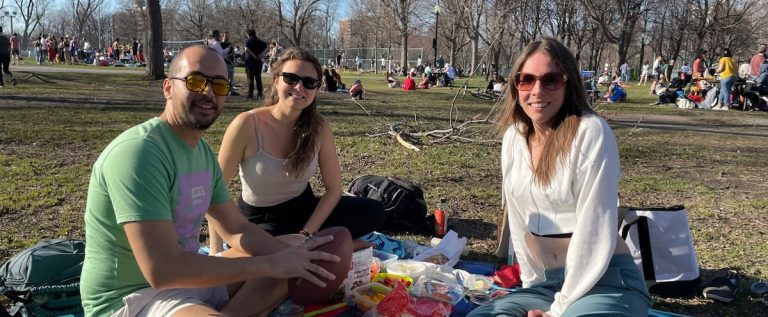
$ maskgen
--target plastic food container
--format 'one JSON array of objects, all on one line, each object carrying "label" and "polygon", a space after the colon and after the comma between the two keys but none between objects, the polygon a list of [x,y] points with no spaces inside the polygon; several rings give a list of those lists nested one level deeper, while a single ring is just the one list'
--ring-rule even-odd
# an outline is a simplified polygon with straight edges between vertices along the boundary
[{"label": "plastic food container", "polygon": [[409,290],[413,284],[413,279],[407,276],[398,275],[390,273],[379,273],[374,277],[373,282],[375,283],[379,283],[386,286],[394,289],[396,285],[396,280],[400,280]]},{"label": "plastic food container", "polygon": [[384,252],[376,250],[373,250],[373,256],[379,259],[381,264],[381,267],[384,269],[391,263],[395,261],[399,258],[397,255],[391,254]]},{"label": "plastic food container", "polygon": [[423,275],[426,269],[427,265],[424,263],[416,261],[404,260],[397,260],[390,263],[386,268],[386,272],[389,273],[398,275],[407,276],[415,280],[422,275]]},{"label": "plastic food container", "polygon": [[353,289],[352,291],[357,309],[363,312],[367,312],[376,306],[392,289],[378,283],[369,283]]}]

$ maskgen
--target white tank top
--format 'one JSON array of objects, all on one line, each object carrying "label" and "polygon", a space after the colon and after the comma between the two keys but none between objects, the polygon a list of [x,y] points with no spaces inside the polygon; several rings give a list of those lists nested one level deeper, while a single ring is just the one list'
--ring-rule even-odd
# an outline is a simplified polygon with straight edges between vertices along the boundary
[{"label": "white tank top", "polygon": [[257,207],[268,207],[282,203],[300,195],[305,189],[310,179],[318,170],[318,152],[317,147],[309,164],[301,177],[297,178],[288,175],[286,168],[288,160],[275,157],[267,153],[264,149],[256,113],[253,116],[259,147],[254,155],[240,163],[240,169],[239,173],[242,186],[242,198],[247,204]]}]

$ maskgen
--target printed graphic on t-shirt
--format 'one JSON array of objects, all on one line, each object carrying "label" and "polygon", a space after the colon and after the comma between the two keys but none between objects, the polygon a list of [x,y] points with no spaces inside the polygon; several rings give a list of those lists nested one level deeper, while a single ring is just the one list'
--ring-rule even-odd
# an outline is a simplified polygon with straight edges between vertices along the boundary
[{"label": "printed graphic on t-shirt", "polygon": [[210,171],[201,171],[187,174],[184,174],[179,177],[179,197],[176,209],[173,216],[177,236],[180,249],[192,252],[197,252],[199,248],[199,237],[204,216],[210,204],[212,193],[212,184]]}]

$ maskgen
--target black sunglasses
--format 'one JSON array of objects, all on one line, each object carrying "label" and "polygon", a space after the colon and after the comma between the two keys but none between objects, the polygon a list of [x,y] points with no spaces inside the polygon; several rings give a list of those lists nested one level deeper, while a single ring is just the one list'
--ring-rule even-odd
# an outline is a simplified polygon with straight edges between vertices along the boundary
[{"label": "black sunglasses", "polygon": [[191,74],[184,77],[170,77],[170,79],[183,80],[186,84],[186,88],[192,92],[199,94],[207,90],[208,84],[210,82],[214,94],[220,96],[226,96],[229,94],[231,87],[229,83],[226,79],[206,76],[201,74]]},{"label": "black sunglasses", "polygon": [[302,77],[296,74],[287,72],[281,72],[280,75],[283,79],[284,83],[291,85],[295,85],[299,82],[301,82],[305,89],[316,89],[319,85],[319,80],[311,77]]},{"label": "black sunglasses", "polygon": [[541,76],[537,76],[532,74],[520,72],[515,75],[514,80],[517,89],[521,91],[530,91],[535,85],[536,81],[540,81],[541,85],[548,90],[556,90],[562,87],[567,79],[566,76],[558,72],[553,72],[547,73]]}]

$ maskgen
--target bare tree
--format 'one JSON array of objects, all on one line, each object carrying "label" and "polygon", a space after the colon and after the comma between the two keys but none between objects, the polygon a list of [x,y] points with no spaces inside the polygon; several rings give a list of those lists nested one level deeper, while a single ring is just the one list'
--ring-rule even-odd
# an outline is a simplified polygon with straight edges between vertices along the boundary
[{"label": "bare tree", "polygon": [[73,13],[73,17],[74,25],[77,35],[82,36],[83,32],[88,21],[95,11],[103,4],[104,0],[70,0],[70,7]]},{"label": "bare tree", "polygon": [[640,17],[643,8],[649,6],[648,2],[653,0],[618,0],[614,1],[592,0],[582,0],[583,5],[591,18],[596,22],[607,41],[617,47],[618,55],[618,66],[625,62],[628,50],[635,34],[635,26]]},{"label": "bare tree", "polygon": [[32,0],[14,0],[20,12],[20,16],[23,22],[22,43],[22,47],[26,48],[30,42],[30,34],[39,27],[45,12],[47,12],[51,4],[51,0],[40,0],[36,1]]},{"label": "bare tree", "polygon": [[408,41],[409,37],[413,31],[413,23],[412,21],[417,11],[419,0],[382,0],[382,4],[388,9],[396,25],[400,40],[400,47],[401,51],[400,62],[401,67],[405,67],[407,64]]},{"label": "bare tree", "polygon": [[[280,30],[284,30],[282,26],[286,26],[290,31],[289,41],[292,46],[298,47],[302,47],[302,39],[305,29],[312,19],[320,10],[320,0],[292,0],[288,1],[278,0],[274,0],[280,19]],[[282,3],[287,1],[287,4]]]},{"label": "bare tree", "polygon": [[322,47],[328,48],[333,47],[333,35],[332,29],[336,21],[336,17],[338,9],[338,5],[335,0],[322,0],[321,8],[319,11],[319,22],[318,29],[321,30],[320,34],[320,43],[322,43]]},{"label": "bare tree", "polygon": [[[697,41],[695,45],[696,49],[703,49],[706,35],[712,35],[715,37],[723,32],[731,32],[735,31],[735,27],[743,23],[747,13],[757,6],[757,1],[717,0],[692,0],[690,13],[694,22],[694,29]],[[722,45],[725,43],[712,43]],[[710,50],[711,55],[715,53]]]},{"label": "bare tree", "polygon": [[444,0],[443,3],[442,10],[446,26],[447,27],[440,28],[440,34],[442,37],[442,43],[445,43],[449,51],[449,59],[450,63],[453,63],[457,55],[465,46],[469,44],[471,40],[466,37],[466,28],[462,26],[462,21],[468,18],[464,15],[468,12],[464,8],[464,0]]},{"label": "bare tree", "polygon": [[179,31],[188,38],[201,39],[206,38],[206,34],[212,30],[213,10],[211,10],[211,4],[209,0],[191,0],[187,1],[181,1],[179,5],[178,18],[176,22],[178,23]]},{"label": "bare tree", "polygon": [[481,18],[485,9],[487,0],[465,0],[459,1],[461,13],[460,16],[463,17],[454,22],[461,24],[460,25],[465,30],[470,41],[470,47],[471,51],[470,60],[471,69],[475,69],[478,63],[477,58],[478,58],[479,50],[481,27]]}]

